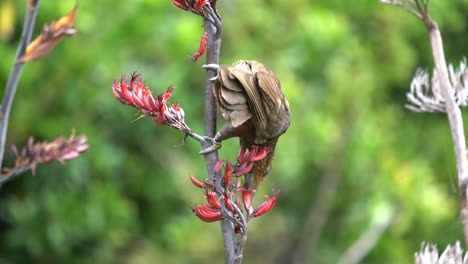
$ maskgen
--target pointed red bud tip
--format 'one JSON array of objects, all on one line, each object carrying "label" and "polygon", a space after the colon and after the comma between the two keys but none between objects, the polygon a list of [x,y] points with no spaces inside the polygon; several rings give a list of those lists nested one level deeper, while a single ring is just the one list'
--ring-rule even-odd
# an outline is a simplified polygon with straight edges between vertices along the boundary
[{"label": "pointed red bud tip", "polygon": [[209,180],[205,179],[204,182],[204,188],[208,188],[212,189],[214,186]]},{"label": "pointed red bud tip", "polygon": [[162,100],[161,102],[162,104],[166,104],[169,98],[171,97],[172,93],[175,89],[176,88],[172,85],[170,85],[166,91],[160,96],[162,96]]},{"label": "pointed red bud tip", "polygon": [[200,219],[205,222],[213,222],[218,221],[223,219],[223,217],[221,213],[215,209],[207,205],[203,204],[202,205],[196,208],[192,208],[192,212]]},{"label": "pointed red bud tip", "polygon": [[203,183],[202,183],[199,181],[194,177],[190,174],[190,179],[193,184],[197,187],[202,188],[204,187]]},{"label": "pointed red bud tip", "polygon": [[224,187],[227,187],[231,185],[232,181],[232,175],[234,171],[234,168],[230,162],[229,161],[226,163],[224,176],[223,181],[224,179]]},{"label": "pointed red bud tip", "polygon": [[253,216],[256,217],[260,216],[270,211],[274,206],[279,196],[279,192],[274,192],[274,196],[275,197],[271,198],[267,195],[265,195],[265,196],[267,200],[257,207],[253,213]]},{"label": "pointed red bud tip", "polygon": [[241,147],[239,153],[237,157],[238,161],[239,164],[244,163],[250,161],[249,152],[249,151],[246,147],[242,146]]},{"label": "pointed red bud tip", "polygon": [[238,207],[239,208],[241,208],[240,200],[239,197],[237,197],[235,203]]},{"label": "pointed red bud tip", "polygon": [[215,164],[214,168],[214,172],[215,174],[219,174],[220,173],[222,164],[226,161],[222,160],[218,160]]},{"label": "pointed red bud tip", "polygon": [[188,8],[186,3],[185,0],[172,0],[172,3],[179,8],[185,10],[189,9]]},{"label": "pointed red bud tip", "polygon": [[270,146],[266,146],[260,147],[261,146],[257,147],[256,148],[256,153],[254,157],[253,156],[252,161],[259,161],[265,158],[269,152],[271,148]]},{"label": "pointed red bud tip", "polygon": [[234,206],[233,206],[231,201],[227,194],[225,193],[224,192],[223,197],[225,204],[226,208],[232,212],[235,212]]},{"label": "pointed red bud tip", "polygon": [[205,195],[205,197],[208,202],[212,207],[217,209],[221,209],[221,205],[218,200],[217,201],[216,194],[213,192],[207,192]]},{"label": "pointed red bud tip", "polygon": [[251,202],[253,194],[257,190],[253,189],[249,189],[251,190],[243,190],[242,193],[242,198],[244,205],[245,208],[248,213],[249,216],[253,213],[253,209],[251,205]]},{"label": "pointed red bud tip", "polygon": [[192,59],[192,63],[197,61],[205,52],[206,51],[208,35],[207,32],[205,32],[202,37],[198,51],[194,53],[191,57]]},{"label": "pointed red bud tip", "polygon": [[244,163],[237,167],[236,170],[236,176],[239,177],[245,175],[251,171],[253,167],[254,163],[252,162],[247,162],[249,163]]},{"label": "pointed red bud tip", "polygon": [[196,0],[194,7],[195,10],[200,11],[201,11],[201,9],[206,5],[210,3],[206,0]]}]

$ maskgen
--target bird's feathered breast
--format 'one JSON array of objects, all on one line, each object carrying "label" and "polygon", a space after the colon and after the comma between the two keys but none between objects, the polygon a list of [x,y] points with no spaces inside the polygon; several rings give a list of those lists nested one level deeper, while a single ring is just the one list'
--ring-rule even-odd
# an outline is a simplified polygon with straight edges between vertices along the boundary
[{"label": "bird's feathered breast", "polygon": [[221,65],[219,71],[219,79],[213,87],[213,91],[224,118],[235,127],[242,125],[251,118],[255,127],[255,144],[268,144],[271,140],[275,139],[285,132],[289,125],[290,121],[289,104],[286,98],[282,92],[280,82],[274,73],[259,62],[253,61],[239,61],[232,66]]}]

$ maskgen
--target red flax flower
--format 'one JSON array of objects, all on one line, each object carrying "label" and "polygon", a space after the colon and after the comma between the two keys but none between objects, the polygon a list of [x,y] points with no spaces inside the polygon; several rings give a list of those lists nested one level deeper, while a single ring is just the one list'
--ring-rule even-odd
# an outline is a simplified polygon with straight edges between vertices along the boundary
[{"label": "red flax flower", "polygon": [[274,192],[274,196],[275,197],[271,198],[267,195],[265,195],[265,196],[267,200],[260,205],[254,210],[253,215],[255,217],[261,216],[262,215],[270,211],[274,206],[279,196],[279,192]]},{"label": "red flax flower", "polygon": [[[260,216],[270,211],[274,206],[279,196],[279,192],[273,192],[273,197],[266,196],[266,201],[261,204],[255,209],[252,206],[252,199],[256,190],[243,188],[241,182],[241,176],[249,173],[255,163],[263,159],[267,155],[270,150],[270,146],[255,146],[249,150],[242,147],[238,155],[238,162],[234,167],[231,162],[224,160],[218,160],[215,164],[213,169],[215,177],[212,182],[207,180],[201,182],[190,174],[190,179],[193,184],[198,187],[204,189],[207,203],[192,209],[193,213],[204,222],[214,222],[225,218],[232,221],[237,231],[242,233],[248,221],[254,217]],[[238,179],[233,182],[232,177],[234,176]]]},{"label": "red flax flower", "polygon": [[203,11],[203,7],[209,4],[215,10],[217,0],[172,0],[172,3],[179,8],[183,10],[188,11],[201,16],[205,16],[204,12]]},{"label": "red flax flower", "polygon": [[197,61],[204,53],[206,49],[208,36],[207,32],[205,32],[202,37],[198,51],[194,53],[191,57],[192,59],[192,63]]},{"label": "red flax flower", "polygon": [[163,93],[157,96],[153,96],[151,91],[138,74],[132,74],[130,81],[128,83],[123,75],[118,83],[114,80],[112,87],[114,96],[117,100],[124,104],[130,105],[140,110],[144,115],[153,117],[153,121],[158,125],[167,125],[178,129],[182,131],[191,131],[184,121],[184,113],[183,109],[174,104],[168,107],[167,104],[172,92],[176,87],[171,86]]},{"label": "red flax flower", "polygon": [[208,202],[212,207],[216,209],[220,209],[221,207],[221,205],[217,199],[215,193],[211,191],[207,191],[205,195],[205,197]]},{"label": "red flax flower", "polygon": [[200,219],[205,222],[213,222],[221,220],[224,218],[220,212],[214,208],[210,206],[205,204],[201,204],[201,205],[195,208],[192,208],[192,212]]},{"label": "red flax flower", "polygon": [[251,150],[248,149],[244,147],[241,147],[240,151],[237,157],[238,161],[236,166],[235,173],[237,177],[244,175],[250,172],[255,162],[259,161],[266,157],[271,148],[271,147],[267,145],[265,146],[253,146]]},{"label": "red flax flower", "polygon": [[242,198],[244,205],[246,212],[247,210],[248,215],[252,215],[253,211],[251,204],[252,197],[254,192],[255,194],[255,190],[251,189],[249,190],[243,190],[242,193]]}]

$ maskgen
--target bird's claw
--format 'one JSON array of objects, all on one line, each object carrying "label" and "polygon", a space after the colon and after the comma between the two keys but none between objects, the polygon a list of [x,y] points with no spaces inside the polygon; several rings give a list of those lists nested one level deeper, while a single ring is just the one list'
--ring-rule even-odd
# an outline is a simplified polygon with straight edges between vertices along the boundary
[{"label": "bird's claw", "polygon": [[217,150],[222,146],[220,142],[217,141],[213,138],[204,136],[205,143],[206,141],[210,141],[211,142],[211,146],[204,148],[199,152],[200,155],[204,155],[208,154]]},{"label": "bird's claw", "polygon": [[214,77],[210,78],[210,81],[215,81],[219,79],[219,72],[218,74],[219,68],[220,68],[218,64],[206,64],[202,66],[202,68],[208,70],[212,70],[216,72],[216,75]]}]

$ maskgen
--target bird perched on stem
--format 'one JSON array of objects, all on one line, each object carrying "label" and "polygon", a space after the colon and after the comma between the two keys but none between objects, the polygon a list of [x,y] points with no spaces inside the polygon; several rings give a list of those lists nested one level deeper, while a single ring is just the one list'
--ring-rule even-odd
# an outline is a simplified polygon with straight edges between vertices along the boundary
[{"label": "bird perched on stem", "polygon": [[227,121],[221,130],[217,132],[214,138],[205,137],[212,142],[212,146],[202,150],[199,154],[207,154],[221,147],[221,141],[234,137],[239,137],[241,146],[251,150],[253,146],[269,146],[270,150],[266,157],[256,163],[247,177],[245,185],[247,189],[256,189],[258,185],[268,173],[271,167],[274,155],[275,147],[279,137],[286,131],[290,123],[290,112],[288,100],[282,92],[280,82],[274,73],[260,62],[243,60],[236,62],[233,66],[212,64],[204,65],[203,68],[217,71],[217,76],[213,78],[213,92],[223,117]]}]

